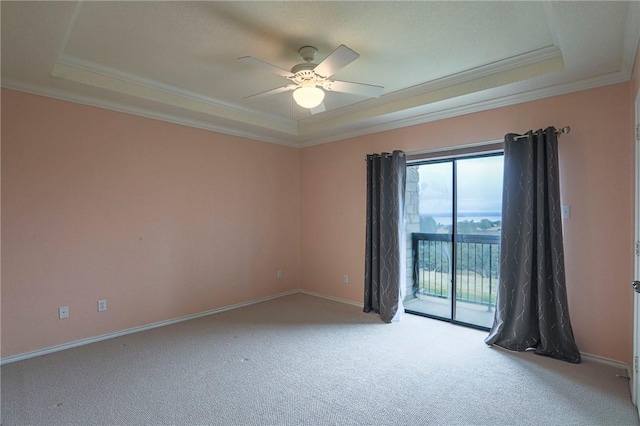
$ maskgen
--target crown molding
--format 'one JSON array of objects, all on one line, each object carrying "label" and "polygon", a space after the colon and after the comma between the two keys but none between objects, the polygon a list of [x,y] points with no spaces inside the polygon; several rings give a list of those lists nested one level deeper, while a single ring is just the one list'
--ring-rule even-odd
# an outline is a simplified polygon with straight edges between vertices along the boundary
[{"label": "crown molding", "polygon": [[[65,54],[60,54],[52,73],[56,76],[78,82],[187,109],[219,116],[227,119],[261,126],[302,139],[305,137],[299,133],[300,127],[273,115],[261,115],[249,110],[216,100],[206,96],[89,61]],[[459,85],[503,73],[538,65],[545,61],[556,64],[562,61],[562,54],[556,46],[547,47],[469,70],[453,75],[386,95],[376,103],[376,109],[408,99],[425,96],[440,90],[451,90]],[[331,125],[330,120],[345,116],[350,111],[356,113],[366,111],[371,104],[365,101],[319,116],[319,122]],[[242,131],[232,130],[234,134],[256,139],[255,134],[249,135]],[[229,129],[225,130],[217,126],[214,130],[229,134]],[[416,104],[408,107],[416,107],[421,103],[419,99],[415,99]],[[171,121],[175,122],[177,117],[171,117]],[[181,124],[186,124],[184,119],[180,119]],[[257,137],[259,141],[265,137]],[[303,121],[312,122],[308,119]]]},{"label": "crown molding", "polygon": [[3,78],[1,84],[3,88],[19,91],[32,94],[104,109],[167,122],[171,123],[215,132],[259,141],[294,148],[299,148],[298,144],[292,142],[266,136],[262,134],[219,125],[215,125],[199,120],[188,119],[174,115],[161,113],[147,109],[87,96],[74,94],[67,91],[42,87],[17,81],[10,79]]},{"label": "crown molding", "polygon": [[77,95],[61,90],[45,88],[8,79],[2,79],[2,87],[10,89],[81,104],[134,115],[225,134],[293,148],[304,148],[351,138],[430,122],[517,104],[628,81],[629,77],[625,72],[620,71],[569,83],[539,89],[508,96],[482,101],[476,103],[423,114],[418,114],[396,120],[391,120],[359,130],[340,132],[340,136],[333,136],[318,138],[314,138],[298,143],[270,137],[259,133],[222,126],[162,113],[158,113],[150,110],[91,97]]},{"label": "crown molding", "polygon": [[139,76],[131,73],[66,54],[60,54],[56,63],[102,75],[133,83],[152,89],[161,91],[213,105],[217,107],[227,109],[234,112],[250,115],[257,117],[267,117],[275,121],[288,122],[276,116],[269,114],[259,114],[252,110],[228,103],[194,92],[155,80]]},{"label": "crown molding", "polygon": [[428,82],[406,89],[394,92],[390,95],[398,95],[398,97],[403,98],[414,96],[424,93],[442,89],[501,73],[551,60],[562,60],[562,52],[555,46],[548,46],[543,48],[474,68]]},{"label": "crown molding", "polygon": [[518,104],[589,89],[596,88],[628,81],[629,76],[619,71],[578,81],[502,97],[423,114],[419,114],[396,120],[388,121],[375,125],[368,126],[364,129],[360,129],[349,132],[343,132],[338,136],[319,138],[302,142],[299,147],[304,148],[370,134],[377,133],[454,117]]},{"label": "crown molding", "polygon": [[298,126],[301,138],[311,137],[315,134],[321,134],[327,127],[335,129],[347,128],[356,123],[372,122],[377,123],[383,121],[384,117],[401,116],[406,116],[410,114],[420,114],[420,109],[424,111],[424,107],[436,105],[441,102],[462,98],[466,96],[485,92],[490,89],[495,89],[550,74],[565,69],[561,56],[533,63],[525,64],[519,67],[514,67],[494,73],[488,73],[477,78],[467,78],[455,85],[447,85],[435,90],[389,102],[383,102],[368,109],[356,111],[351,113],[344,112],[341,116],[335,118],[329,122],[307,122]]},{"label": "crown molding", "polygon": [[377,99],[370,99],[335,110],[326,112],[320,115],[308,117],[300,121],[300,131],[304,128],[305,123],[314,124],[328,122],[335,118],[342,117],[348,114],[356,114],[361,111],[371,108],[382,108],[386,105],[417,97],[423,97],[436,91],[442,91],[472,82],[497,75],[501,73],[506,75],[510,72],[515,72],[519,69],[525,69],[547,63],[553,64],[551,68],[556,69],[562,61],[561,51],[555,46],[548,46],[543,48],[461,72],[387,94]]},{"label": "crown molding", "polygon": [[368,120],[380,122],[377,118],[394,114],[404,116],[424,106],[507,85],[559,71],[564,69],[564,61],[558,48],[554,46],[547,47],[452,75],[410,88],[391,93],[379,99],[372,99],[352,106],[348,106],[326,114],[301,120],[298,125],[299,132],[302,139],[317,132],[322,132],[330,128],[338,129],[347,127],[351,124]]},{"label": "crown molding", "polygon": [[212,98],[192,92],[154,80],[142,77],[116,69],[68,55],[63,54],[58,57],[51,73],[52,76],[92,86],[181,108],[209,114],[247,124],[260,126],[276,131],[292,135],[297,135],[297,126],[291,124],[291,120],[285,120],[272,115],[259,113],[216,100]]}]

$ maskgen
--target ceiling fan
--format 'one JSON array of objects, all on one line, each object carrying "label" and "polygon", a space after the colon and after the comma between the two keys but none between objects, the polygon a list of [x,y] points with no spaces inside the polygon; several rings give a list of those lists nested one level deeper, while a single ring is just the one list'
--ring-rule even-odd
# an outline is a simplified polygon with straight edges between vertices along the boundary
[{"label": "ceiling fan", "polygon": [[309,108],[312,114],[322,112],[326,110],[323,102],[326,91],[343,92],[373,98],[379,97],[385,87],[329,79],[332,75],[358,58],[359,54],[344,45],[340,45],[319,64],[312,63],[318,51],[314,46],[303,46],[297,51],[305,62],[295,65],[290,71],[249,56],[238,58],[238,60],[248,64],[260,66],[289,79],[293,83],[287,85],[249,96],[244,99],[254,98],[293,90],[293,97],[297,104],[304,108]]}]

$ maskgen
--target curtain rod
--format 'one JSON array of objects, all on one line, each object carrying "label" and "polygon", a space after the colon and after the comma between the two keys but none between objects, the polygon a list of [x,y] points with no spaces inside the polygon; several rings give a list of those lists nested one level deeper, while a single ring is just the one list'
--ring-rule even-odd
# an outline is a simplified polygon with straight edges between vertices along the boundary
[{"label": "curtain rod", "polygon": [[[425,150],[411,151],[405,152],[404,154],[411,156],[442,152],[443,153],[450,151],[469,148],[479,147],[487,145],[491,145],[505,142],[504,141],[504,137],[503,139],[497,139],[477,142],[468,144],[453,146],[434,148]],[[555,131],[556,135],[560,136],[561,135],[570,133],[572,127],[568,126],[563,127]],[[527,135],[522,135],[515,138],[516,140],[527,137]]]},{"label": "curtain rod", "polygon": [[[565,126],[559,129],[556,129],[555,134],[559,136],[563,134],[567,134],[570,133],[571,129],[570,126]],[[519,135],[521,136],[517,136],[513,139],[517,140],[520,139],[525,138],[528,136],[526,135]]]},{"label": "curtain rod", "polygon": [[[496,144],[505,142],[503,137],[502,139],[498,139],[476,142],[468,144],[435,148],[425,150],[409,151],[405,153],[410,156],[417,155],[427,154],[439,152],[444,152],[462,149],[464,149]],[[555,134],[559,135],[566,134],[570,133],[570,126],[565,126],[556,130]],[[522,138],[527,136],[523,135],[516,138],[517,139]]]}]

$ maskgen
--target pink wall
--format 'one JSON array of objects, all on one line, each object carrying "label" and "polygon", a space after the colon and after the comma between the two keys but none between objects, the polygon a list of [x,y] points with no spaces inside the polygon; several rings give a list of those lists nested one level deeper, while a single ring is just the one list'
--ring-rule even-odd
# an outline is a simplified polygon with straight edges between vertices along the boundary
[{"label": "pink wall", "polygon": [[[301,252],[302,287],[310,291],[361,302],[364,270],[364,255],[366,154],[397,149],[408,151],[459,145],[502,138],[506,132],[522,132],[551,125],[572,127],[571,134],[562,136],[560,143],[562,203],[571,205],[571,218],[564,222],[566,268],[571,319],[580,351],[630,363],[632,356],[632,294],[629,287],[633,272],[633,142],[631,116],[629,109],[629,84],[625,83],[463,116],[302,149],[300,158]],[[343,284],[343,274],[350,275],[350,284]]]},{"label": "pink wall", "polygon": [[[279,146],[2,89],[2,357],[217,308],[299,288],[299,150]],[[70,319],[57,320],[57,308],[64,304],[70,307]],[[108,311],[97,313],[97,299],[108,300]],[[275,279],[278,268],[284,271],[283,279]]]},{"label": "pink wall", "polygon": [[[630,363],[632,355],[632,299],[629,289],[633,268],[633,123],[631,106],[640,81],[637,65],[631,82],[297,150],[6,90],[2,90],[2,357],[186,315],[299,288],[361,302],[364,262],[365,153],[403,149],[407,151],[457,145],[500,138],[507,132],[519,132],[551,125],[572,125],[572,134],[562,136],[560,146],[563,202],[572,206],[572,217],[564,223],[567,276],[571,316],[578,345],[582,351]],[[71,319],[57,320],[57,306],[70,305]],[[98,314],[95,301],[106,297],[109,311]],[[286,271],[282,280],[274,278],[277,268]],[[343,274],[350,275],[350,284],[342,284]]]}]

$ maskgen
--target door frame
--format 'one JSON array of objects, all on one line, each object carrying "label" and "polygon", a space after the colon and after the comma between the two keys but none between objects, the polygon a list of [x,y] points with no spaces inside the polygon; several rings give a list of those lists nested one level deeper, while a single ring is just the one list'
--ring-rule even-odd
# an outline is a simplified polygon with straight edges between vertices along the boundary
[{"label": "door frame", "polygon": [[[456,273],[457,267],[457,253],[456,246],[458,239],[457,219],[458,215],[458,176],[457,165],[459,161],[492,157],[500,157],[504,158],[504,148],[500,149],[474,153],[465,153],[461,155],[446,155],[442,157],[437,157],[418,160],[407,163],[407,167],[447,163],[451,163],[452,193],[452,213],[451,256],[451,278],[448,297],[450,305],[449,310],[450,318],[438,316],[437,315],[405,308],[405,312],[411,314],[439,320],[485,331],[489,331],[491,327],[462,321],[457,318],[457,295],[458,285]],[[493,309],[498,309],[495,305]],[[415,262],[413,266],[415,269]]]},{"label": "door frame", "polygon": [[[640,280],[640,141],[639,137],[640,121],[640,89],[636,96],[634,105],[635,107],[634,115],[635,119],[633,133],[635,158],[634,167],[635,171],[634,182],[634,247],[632,248],[634,255],[634,280]],[[635,404],[640,416],[640,404],[638,404],[638,393],[640,390],[640,374],[638,374],[638,358],[640,355],[640,294],[633,292],[634,302],[634,322],[633,345],[633,361],[630,367],[630,371],[632,379],[632,401]]]}]

